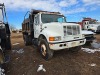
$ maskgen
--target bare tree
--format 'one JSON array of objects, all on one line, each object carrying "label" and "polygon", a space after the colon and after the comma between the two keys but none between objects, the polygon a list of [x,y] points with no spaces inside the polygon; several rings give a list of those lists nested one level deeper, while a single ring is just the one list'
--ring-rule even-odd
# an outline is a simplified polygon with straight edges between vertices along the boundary
[{"label": "bare tree", "polygon": [[16,27],[15,26],[11,24],[10,26],[9,26],[11,31],[17,30],[16,29]]}]

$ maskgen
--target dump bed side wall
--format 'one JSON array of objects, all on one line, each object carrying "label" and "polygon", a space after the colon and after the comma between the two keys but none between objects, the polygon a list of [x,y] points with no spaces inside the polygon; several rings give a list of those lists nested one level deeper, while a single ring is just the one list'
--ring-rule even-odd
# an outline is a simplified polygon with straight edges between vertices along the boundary
[{"label": "dump bed side wall", "polygon": [[34,38],[34,14],[30,14],[28,18],[23,21],[22,26],[22,30],[23,34],[26,34],[31,36],[31,38]]}]

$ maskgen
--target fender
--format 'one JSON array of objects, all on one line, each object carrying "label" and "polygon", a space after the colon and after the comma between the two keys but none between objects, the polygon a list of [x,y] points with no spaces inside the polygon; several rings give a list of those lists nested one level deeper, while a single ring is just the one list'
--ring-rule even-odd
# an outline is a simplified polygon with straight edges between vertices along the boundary
[{"label": "fender", "polygon": [[[45,36],[45,37],[49,43],[49,37],[52,36],[62,36],[58,33],[46,30],[43,30],[40,34],[38,38],[42,35]],[[52,35],[52,33],[53,33],[53,34]]]}]

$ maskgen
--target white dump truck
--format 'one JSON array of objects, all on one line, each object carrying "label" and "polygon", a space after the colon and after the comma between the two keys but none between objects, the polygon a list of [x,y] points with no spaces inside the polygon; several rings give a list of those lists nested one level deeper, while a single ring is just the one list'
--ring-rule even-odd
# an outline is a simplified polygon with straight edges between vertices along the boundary
[{"label": "white dump truck", "polygon": [[[86,41],[85,37],[83,35],[82,37],[82,32],[81,28],[79,24],[71,23],[67,23],[66,20],[65,16],[58,12],[52,12],[37,10],[32,10],[32,11],[26,14],[24,17],[24,20],[22,24],[22,29],[23,37],[25,45],[29,45],[33,44],[37,45],[37,46],[39,49],[43,58],[47,60],[51,58],[52,58],[54,51],[60,50],[67,49],[74,51],[76,51],[76,52],[80,50],[82,45],[84,45]],[[27,14],[28,14],[28,18],[27,16],[26,18],[27,15]]]},{"label": "white dump truck", "polygon": [[88,18],[83,18],[82,23],[81,24],[83,29],[92,31],[96,33],[100,33],[100,23],[98,23],[96,19]]}]

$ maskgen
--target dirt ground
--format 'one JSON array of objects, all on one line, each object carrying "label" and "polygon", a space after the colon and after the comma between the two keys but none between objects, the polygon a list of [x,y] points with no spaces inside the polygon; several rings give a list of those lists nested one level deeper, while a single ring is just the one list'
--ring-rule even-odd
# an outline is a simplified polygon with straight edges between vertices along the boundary
[{"label": "dirt ground", "polygon": [[[90,53],[85,52],[81,50],[77,53],[71,53],[70,51],[64,50],[55,52],[53,58],[51,59],[52,60],[46,61],[43,59],[42,58],[39,52],[38,53],[37,47],[33,46],[25,46],[23,41],[21,33],[17,33],[15,34],[13,33],[11,37],[12,45],[12,50],[10,52],[11,59],[9,63],[7,64],[6,65],[5,71],[6,69],[6,75],[100,75],[100,52]],[[38,66],[42,64],[43,66],[46,70],[46,72],[40,71],[41,72],[37,72]],[[97,39],[99,43],[100,41],[100,34],[96,34],[96,39]],[[24,51],[21,53],[17,53],[16,50],[20,50],[20,49]],[[85,45],[84,47],[86,47],[91,48],[90,44],[89,46]],[[93,64],[94,62],[95,66],[91,65],[92,64]],[[18,43],[15,45],[13,44]]]}]

